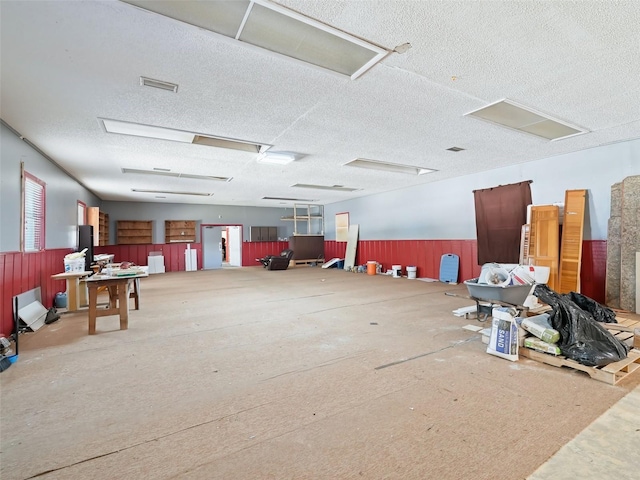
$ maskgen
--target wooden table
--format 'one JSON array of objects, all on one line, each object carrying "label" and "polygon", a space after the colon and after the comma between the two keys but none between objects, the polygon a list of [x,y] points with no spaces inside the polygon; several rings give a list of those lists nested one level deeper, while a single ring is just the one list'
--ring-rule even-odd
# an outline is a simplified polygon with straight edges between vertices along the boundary
[{"label": "wooden table", "polygon": [[[146,273],[125,276],[109,276],[96,274],[86,280],[89,294],[88,334],[96,334],[96,321],[97,317],[115,315],[119,315],[120,323],[120,330],[126,330],[128,327],[129,305],[129,299],[133,297],[135,310],[139,310],[139,306],[140,278],[147,277]],[[106,287],[109,294],[109,303],[106,309],[98,309],[97,302],[98,287]]]},{"label": "wooden table", "polygon": [[77,272],[66,272],[53,275],[50,278],[58,279],[62,279],[66,280],[67,304],[68,311],[76,311],[80,309],[80,303],[79,288],[80,278],[85,277],[94,272],[90,271],[83,271]]}]

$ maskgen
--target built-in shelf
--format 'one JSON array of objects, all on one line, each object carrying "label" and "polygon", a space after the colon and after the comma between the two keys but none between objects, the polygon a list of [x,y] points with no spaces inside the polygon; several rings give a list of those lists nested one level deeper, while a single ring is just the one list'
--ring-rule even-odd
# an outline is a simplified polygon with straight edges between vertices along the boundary
[{"label": "built-in shelf", "polygon": [[109,215],[99,210],[99,207],[87,207],[87,224],[93,226],[93,230],[94,246],[103,246],[109,244]]},{"label": "built-in shelf", "polygon": [[153,221],[137,221],[121,220],[117,222],[117,244],[152,244],[153,232]]},{"label": "built-in shelf", "polygon": [[192,220],[165,220],[165,243],[187,243],[196,241],[196,221]]}]

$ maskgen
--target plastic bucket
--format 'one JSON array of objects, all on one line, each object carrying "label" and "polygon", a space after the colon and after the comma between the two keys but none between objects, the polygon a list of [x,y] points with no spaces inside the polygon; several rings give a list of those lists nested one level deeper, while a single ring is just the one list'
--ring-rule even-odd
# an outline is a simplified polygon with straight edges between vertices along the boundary
[{"label": "plastic bucket", "polygon": [[65,272],[80,272],[84,271],[85,267],[85,259],[83,256],[82,258],[70,259],[64,259],[64,266]]},{"label": "plastic bucket", "polygon": [[392,265],[392,277],[395,278],[401,278],[401,270],[402,266],[400,265]]},{"label": "plastic bucket", "polygon": [[54,303],[56,308],[66,308],[67,306],[67,294],[63,292],[59,292],[55,295],[55,299]]},{"label": "plastic bucket", "polygon": [[407,278],[410,279],[416,279],[417,267],[415,266],[407,266]]},{"label": "plastic bucket", "polygon": [[486,276],[486,280],[487,284],[491,285],[504,286],[509,285],[511,281],[511,277],[509,273],[506,269],[497,266],[493,266],[488,269]]},{"label": "plastic bucket", "polygon": [[367,274],[370,275],[376,275],[377,267],[377,262],[375,261],[368,261],[367,264]]}]

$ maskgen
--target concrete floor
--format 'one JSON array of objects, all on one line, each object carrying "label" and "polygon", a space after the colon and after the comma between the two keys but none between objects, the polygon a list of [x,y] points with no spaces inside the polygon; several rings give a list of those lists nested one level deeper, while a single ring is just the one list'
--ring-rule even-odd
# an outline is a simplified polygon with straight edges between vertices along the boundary
[{"label": "concrete floor", "polygon": [[[56,323],[22,336],[19,361],[1,375],[1,439],[0,476],[3,480],[32,478],[55,479],[252,479],[383,478],[390,479],[522,479],[532,474],[561,448],[640,383],[640,373],[613,387],[574,370],[551,367],[523,358],[515,364],[486,354],[479,335],[461,328],[474,321],[452,316],[451,310],[469,304],[468,300],[443,295],[446,290],[466,294],[466,287],[308,267],[271,272],[257,267],[201,272],[178,272],[152,276],[142,281],[142,310],[131,312],[128,331],[119,331],[117,317],[99,317],[96,336],[87,336],[87,313],[66,314]],[[610,450],[620,443],[619,431],[600,435],[599,442]],[[560,461],[549,474],[539,469],[534,478],[555,478],[564,467]],[[637,447],[637,433],[623,446],[627,453]],[[624,479],[626,466],[609,478]],[[638,421],[632,412],[627,421]]]}]

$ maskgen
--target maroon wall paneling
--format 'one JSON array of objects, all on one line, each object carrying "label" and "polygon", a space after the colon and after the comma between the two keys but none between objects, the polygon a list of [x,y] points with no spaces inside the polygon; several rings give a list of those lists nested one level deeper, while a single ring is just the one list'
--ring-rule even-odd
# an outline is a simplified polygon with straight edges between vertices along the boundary
[{"label": "maroon wall paneling", "polygon": [[281,251],[289,248],[289,244],[288,241],[274,241],[272,242],[243,242],[242,247],[242,266],[261,266],[260,262],[256,262],[256,258],[261,258],[270,255],[279,255]]},{"label": "maroon wall paneling", "polygon": [[[416,266],[418,277],[439,278],[440,258],[447,253],[454,253],[460,257],[459,282],[479,276],[480,267],[477,263],[476,240],[359,240],[356,264],[366,264],[368,260],[378,261],[386,271],[394,264],[401,264],[404,270],[409,265]],[[32,253],[9,252],[0,254],[0,334],[7,336],[12,330],[13,322],[12,297],[40,285],[44,307],[52,306],[56,292],[65,291],[65,281],[50,279],[51,275],[62,272],[64,268],[64,256],[74,250],[68,249],[55,249]],[[165,267],[167,271],[181,271],[185,269],[185,244],[118,245],[95,247],[94,253],[112,253],[116,262],[127,260],[139,265],[146,265],[149,252],[159,251],[165,256]],[[581,290],[583,294],[600,302],[604,302],[606,271],[606,240],[583,241],[583,256],[581,274]],[[289,246],[287,241],[273,242],[243,242],[242,247],[242,266],[260,266],[254,259],[278,253]],[[344,258],[347,242],[325,241],[325,259]],[[198,269],[202,269],[202,248],[200,243],[190,243],[191,248],[198,252]]]},{"label": "maroon wall paneling", "polygon": [[64,271],[64,256],[73,251],[72,249],[56,249],[30,253],[12,252],[0,253],[0,334],[7,336],[13,331],[13,296],[41,286],[42,303],[48,309],[53,305],[55,294],[61,291],[65,291],[66,285],[65,280],[53,280],[50,276]]},{"label": "maroon wall paneling", "polygon": [[581,283],[581,293],[601,303],[605,303],[606,283],[606,264],[607,244],[606,240],[593,240],[589,241],[583,241],[582,263],[580,279]]}]

